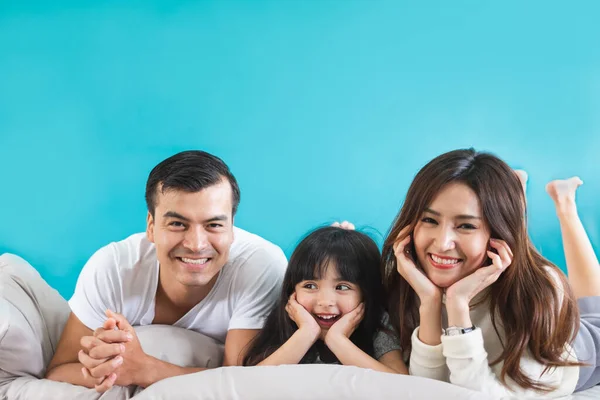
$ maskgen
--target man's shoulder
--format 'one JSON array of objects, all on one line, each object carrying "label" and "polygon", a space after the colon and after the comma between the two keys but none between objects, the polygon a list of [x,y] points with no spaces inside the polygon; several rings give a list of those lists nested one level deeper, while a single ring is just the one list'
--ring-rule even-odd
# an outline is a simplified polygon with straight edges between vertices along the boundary
[{"label": "man's shoulder", "polygon": [[156,254],[154,244],[148,240],[145,233],[137,233],[131,235],[123,240],[112,242],[99,249],[90,260],[91,264],[96,264],[100,263],[103,269],[112,267],[120,271],[138,268],[143,265],[152,265],[156,263]]},{"label": "man's shoulder", "polygon": [[277,261],[287,262],[285,255],[281,248],[275,244],[265,239],[258,235],[249,232],[238,227],[234,227],[234,240],[231,247],[230,254],[230,261],[244,261],[253,255]]},{"label": "man's shoulder", "polygon": [[257,235],[236,227],[234,230],[235,238],[230,250],[229,259],[225,270],[230,277],[235,280],[244,280],[260,276],[264,279],[278,279],[282,276],[287,266],[287,259],[281,248],[273,243]]},{"label": "man's shoulder", "polygon": [[122,314],[132,323],[137,324],[151,301],[158,275],[157,263],[154,246],[146,237],[144,233],[137,233],[117,242],[112,242],[102,247],[93,254],[83,268],[78,278],[75,291],[69,302],[71,309],[84,324],[90,328],[100,326],[105,319],[104,312],[107,308]]},{"label": "man's shoulder", "polygon": [[133,234],[124,239],[110,244],[114,246],[116,250],[123,253],[137,255],[135,254],[144,255],[150,252],[154,251],[155,247],[153,243],[149,241],[145,232]]}]

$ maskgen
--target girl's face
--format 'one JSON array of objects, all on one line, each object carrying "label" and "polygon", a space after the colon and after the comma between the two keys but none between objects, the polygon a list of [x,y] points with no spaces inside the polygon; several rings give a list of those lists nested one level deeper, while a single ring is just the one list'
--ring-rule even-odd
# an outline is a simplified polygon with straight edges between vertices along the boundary
[{"label": "girl's face", "polygon": [[418,261],[431,281],[439,287],[446,288],[468,275],[483,265],[487,259],[486,251],[489,247],[490,231],[483,218],[479,200],[475,192],[464,183],[452,183],[443,188],[424,212],[416,226],[413,235],[415,250]]},{"label": "girl's face", "polygon": [[318,280],[305,280],[300,282],[295,286],[296,298],[299,304],[303,306],[309,313],[311,313],[322,329],[322,335],[337,321],[344,315],[352,311],[359,305],[362,300],[362,294],[358,285],[341,279],[338,275],[337,268],[331,263],[326,266],[324,275]]}]

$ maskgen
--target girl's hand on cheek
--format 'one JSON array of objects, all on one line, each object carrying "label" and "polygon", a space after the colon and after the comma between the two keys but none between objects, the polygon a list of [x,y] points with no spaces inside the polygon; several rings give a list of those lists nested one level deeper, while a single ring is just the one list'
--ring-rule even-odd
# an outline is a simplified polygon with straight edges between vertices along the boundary
[{"label": "girl's hand on cheek", "polygon": [[335,322],[327,332],[325,339],[326,344],[331,338],[338,337],[344,337],[349,338],[356,329],[362,320],[364,316],[364,303],[360,303],[355,309],[348,313],[342,316],[339,320]]},{"label": "girl's hand on cheek", "polygon": [[321,333],[321,328],[315,319],[302,305],[297,302],[295,291],[290,297],[286,306],[285,309],[291,319],[295,322],[298,327],[298,329],[308,334],[316,340]]}]

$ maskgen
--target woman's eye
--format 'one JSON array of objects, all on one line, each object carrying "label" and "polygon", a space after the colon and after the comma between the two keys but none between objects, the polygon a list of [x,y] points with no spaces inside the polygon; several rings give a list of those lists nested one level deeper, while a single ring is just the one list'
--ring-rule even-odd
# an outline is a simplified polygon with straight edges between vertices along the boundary
[{"label": "woman's eye", "polygon": [[429,217],[423,217],[421,221],[425,223],[428,223],[433,224],[438,223],[435,220]]},{"label": "woman's eye", "polygon": [[461,229],[465,229],[470,230],[477,229],[477,227],[471,224],[470,224],[466,223],[468,224],[462,224],[458,227]]}]

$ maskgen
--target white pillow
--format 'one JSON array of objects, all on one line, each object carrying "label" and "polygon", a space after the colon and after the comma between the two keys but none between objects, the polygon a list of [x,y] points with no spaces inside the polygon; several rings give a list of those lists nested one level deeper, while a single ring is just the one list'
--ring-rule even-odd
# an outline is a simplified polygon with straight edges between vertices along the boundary
[{"label": "white pillow", "polygon": [[150,399],[154,400],[165,399],[212,400],[238,399],[243,400],[334,400],[395,399],[428,400],[437,398],[463,400],[469,399],[486,400],[492,398],[482,393],[476,392],[451,384],[420,377],[385,373],[349,366],[313,364],[261,367],[230,367],[214,369],[192,374],[166,379],[148,387],[134,398],[138,400]]},{"label": "white pillow", "polygon": [[134,327],[144,352],[158,359],[183,367],[192,367],[215,368],[222,365],[224,350],[224,345],[213,339],[194,331],[168,325],[149,325],[145,326]]},{"label": "white pillow", "polygon": [[[32,266],[20,257],[10,254],[2,254],[0,258],[0,399],[4,395],[10,398],[39,398],[30,396],[36,393],[44,393],[44,398],[83,398],[87,399],[128,398],[137,392],[136,388],[114,388],[102,397],[93,391],[63,383],[36,379],[44,377],[46,368],[54,353],[70,311],[68,304],[56,290],[52,289]],[[151,325],[135,328],[144,351],[157,358],[184,367],[194,366],[212,368],[222,365],[223,353],[223,345],[215,340],[193,331],[166,325]]]},{"label": "white pillow", "polygon": [[15,400],[62,400],[66,399],[73,400],[125,400],[129,399],[142,390],[134,386],[128,387],[121,387],[115,386],[108,391],[102,394],[96,392],[95,390],[62,382],[53,381],[45,379],[39,379],[28,377],[20,377],[10,381],[5,385],[0,387],[0,399]]},{"label": "white pillow", "polygon": [[44,376],[46,368],[52,357],[70,311],[67,303],[57,291],[48,286],[35,269],[20,257],[10,254],[2,254],[0,259],[0,369],[11,376],[31,376],[39,378]]}]

